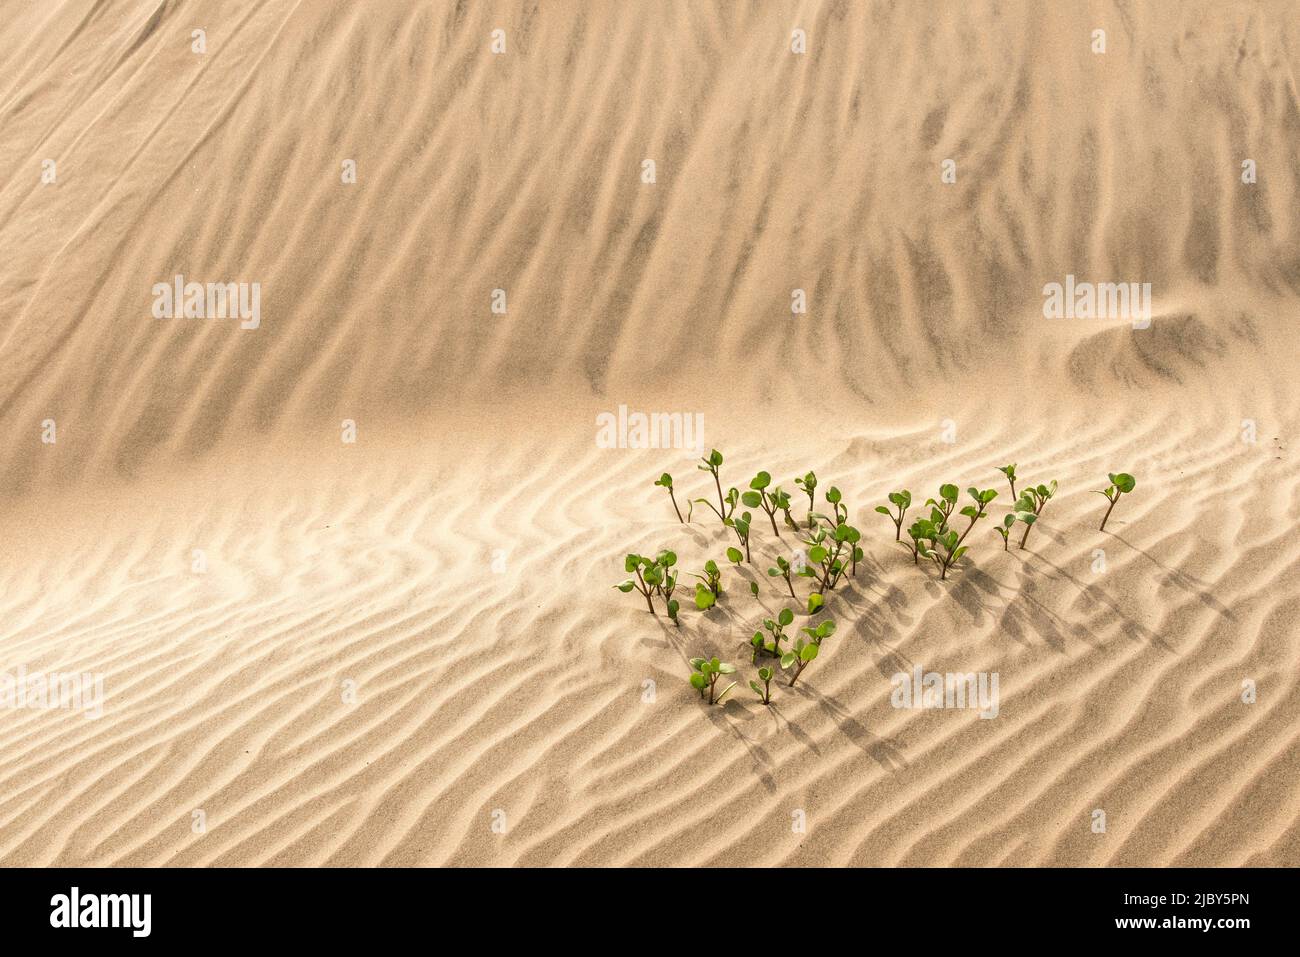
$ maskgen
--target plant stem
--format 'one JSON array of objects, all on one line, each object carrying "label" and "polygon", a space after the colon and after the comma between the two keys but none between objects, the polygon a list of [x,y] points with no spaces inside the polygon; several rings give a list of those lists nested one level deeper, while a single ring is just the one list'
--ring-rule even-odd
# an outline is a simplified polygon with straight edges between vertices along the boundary
[{"label": "plant stem", "polygon": [[1104,531],[1106,523],[1114,507],[1118,500],[1119,496],[1118,493],[1114,498],[1110,500],[1110,504],[1104,517],[1099,530]]},{"label": "plant stem", "polygon": [[638,566],[636,570],[637,577],[640,583],[639,589],[645,597],[651,614],[658,617],[652,602],[652,594],[650,590],[646,585]]},{"label": "plant stem", "polygon": [[715,468],[711,470],[715,480],[715,485],[718,491],[720,507],[720,517],[722,516],[722,512],[725,511],[725,501],[721,490],[718,470]]},{"label": "plant stem", "polygon": [[783,576],[787,583],[787,586],[793,599],[798,600],[796,595],[793,590],[792,583],[788,571],[783,572]]},{"label": "plant stem", "polygon": [[671,487],[670,486],[669,491],[673,506],[679,520],[679,522],[685,524],[685,522],[682,518],[677,504],[675,500],[675,496]]},{"label": "plant stem", "polygon": [[806,666],[807,663],[801,659],[798,668],[794,673],[788,687],[793,687],[798,678]]}]

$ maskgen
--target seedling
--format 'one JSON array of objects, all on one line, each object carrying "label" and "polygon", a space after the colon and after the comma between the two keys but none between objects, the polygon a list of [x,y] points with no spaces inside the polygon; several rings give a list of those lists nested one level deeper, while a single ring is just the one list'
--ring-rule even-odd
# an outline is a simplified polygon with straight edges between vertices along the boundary
[{"label": "seedling", "polygon": [[[694,501],[701,502],[711,507],[724,523],[729,512],[721,488],[719,474],[719,469],[723,461],[723,455],[714,448],[708,456],[701,459],[703,464],[697,465],[697,469],[710,472],[714,479],[719,501],[717,509],[706,499],[698,499]],[[731,506],[734,508],[734,501]]]},{"label": "seedling", "polygon": [[759,587],[757,582],[750,582],[750,588],[752,596],[756,598],[759,596]]},{"label": "seedling", "polygon": [[813,527],[815,523],[814,515],[815,505],[815,490],[817,486],[817,479],[814,472],[810,471],[804,477],[795,479],[795,484],[804,490],[808,495],[810,501],[808,519],[807,523],[809,528]]},{"label": "seedling", "polygon": [[791,597],[797,599],[791,580],[791,565],[785,558],[778,556],[776,559],[776,567],[769,568],[767,574],[771,577],[783,577],[786,582]]},{"label": "seedling", "polygon": [[997,469],[1005,475],[1010,485],[1011,498],[1014,502],[1016,498],[1015,484],[1016,480],[1016,467],[1014,463],[1000,467]]},{"label": "seedling", "polygon": [[660,552],[656,559],[656,563],[662,571],[662,577],[657,589],[663,598],[670,618],[674,623],[678,623],[677,613],[680,607],[678,602],[671,597],[678,581],[678,573],[670,570],[676,563],[677,557],[673,552],[666,550]]},{"label": "seedling", "polygon": [[798,526],[790,514],[791,502],[790,494],[779,487],[775,487],[769,494],[769,497],[775,506],[783,512],[784,521],[787,526],[797,530]]},{"label": "seedling", "polygon": [[966,492],[973,499],[975,504],[966,506],[961,509],[960,514],[968,518],[969,522],[967,527],[961,534],[958,540],[958,545],[965,539],[978,520],[984,516],[987,506],[999,495],[995,489],[979,490],[974,487],[969,487]]},{"label": "seedling", "polygon": [[932,559],[941,572],[941,579],[946,579],[946,575],[949,568],[966,553],[968,547],[959,545],[960,539],[956,530],[949,529],[939,534],[927,545],[927,556]]},{"label": "seedling", "polygon": [[1012,512],[1005,516],[1001,525],[995,527],[995,531],[1000,535],[1004,542],[1004,551],[1009,551],[1009,534],[1017,519],[1016,513]]},{"label": "seedling", "polygon": [[720,693],[716,693],[716,686],[721,675],[735,674],[736,666],[720,661],[716,656],[711,659],[694,658],[690,661],[693,671],[690,677],[690,684],[703,695],[707,691],[709,705],[719,704],[726,695],[738,682],[733,682],[725,687]]},{"label": "seedling", "polygon": [[665,472],[654,484],[666,488],[670,496],[675,511],[680,522],[686,523],[682,516],[675,500],[675,496],[673,490],[673,480],[671,475]]},{"label": "seedling", "polygon": [[764,705],[770,705],[771,698],[770,689],[770,684],[774,675],[772,668],[768,667],[761,667],[758,672],[759,679],[764,683],[761,689],[757,682],[752,680],[749,682],[750,686],[761,698]]},{"label": "seedling", "polygon": [[[635,575],[636,579],[629,579],[613,586],[626,594],[636,589],[645,597],[650,613],[657,615],[652,599],[654,594],[660,590],[666,574],[666,568],[654,560],[635,554],[628,554],[625,558],[625,571]],[[677,559],[674,554],[673,563]],[[675,575],[673,581],[675,586]]]},{"label": "seedling", "polygon": [[890,493],[887,497],[889,502],[897,511],[892,511],[890,507],[883,505],[876,506],[875,511],[886,516],[896,525],[896,541],[901,541],[901,531],[907,510],[911,504],[911,493],[907,489],[898,492]]},{"label": "seedling", "polygon": [[1057,489],[1057,483],[1054,479],[1047,485],[1032,486],[1023,490],[1015,506],[1019,518],[1026,526],[1019,547],[1023,549],[1029,533],[1033,525],[1039,518],[1045,505],[1054,495]]},{"label": "seedling", "polygon": [[721,579],[720,570],[716,562],[712,560],[707,560],[704,567],[705,575],[691,573],[701,581],[696,585],[695,604],[699,610],[706,610],[714,605],[720,597],[723,591],[720,583]]},{"label": "seedling", "polygon": [[959,490],[955,484],[943,484],[940,489],[939,499],[927,499],[925,504],[932,509],[930,519],[936,530],[941,533],[947,530],[949,517],[958,502]]},{"label": "seedling", "polygon": [[750,483],[750,490],[741,495],[741,501],[748,507],[761,509],[768,515],[774,535],[781,537],[775,521],[775,513],[783,507],[776,496],[782,496],[786,499],[784,507],[788,513],[788,495],[778,488],[773,490],[770,496],[766,490],[771,482],[771,474],[765,471],[760,471]]},{"label": "seedling", "polygon": [[[749,541],[750,533],[751,513],[747,511],[737,518],[726,518],[723,523],[732,528],[744,550],[744,560],[752,563]],[[728,548],[728,558],[734,550],[735,549]]]},{"label": "seedling", "polygon": [[1104,531],[1106,523],[1114,507],[1120,496],[1131,492],[1135,486],[1135,478],[1127,473],[1113,473],[1108,475],[1111,484],[1104,490],[1094,490],[1106,497],[1110,503],[1104,516],[1099,530]]},{"label": "seedling", "polygon": [[[929,519],[917,519],[909,528],[909,536],[911,540],[910,551],[914,559],[914,564],[919,564],[919,557],[929,557],[929,551],[938,532],[935,523]],[[932,510],[932,515],[937,514],[938,510]]]},{"label": "seedling", "polygon": [[770,643],[761,631],[756,631],[751,641],[756,655],[760,652],[778,658],[782,655],[781,642],[788,639],[783,629],[794,621],[794,615],[790,608],[783,608],[779,613],[776,620],[769,618],[764,620],[763,625],[771,638]]},{"label": "seedling", "polygon": [[822,640],[835,632],[835,623],[830,619],[826,619],[814,628],[805,627],[801,630],[810,637],[806,638],[799,638],[794,649],[783,654],[781,658],[782,670],[794,669],[789,685],[793,687],[798,678],[809,663],[817,657]]},{"label": "seedling", "polygon": [[[941,571],[941,580],[946,580],[947,572],[969,549],[961,544],[981,517],[982,518],[989,503],[999,494],[993,489],[981,490],[971,487],[967,491],[976,504],[964,506],[959,513],[969,519],[966,529],[959,534],[954,529],[948,528],[940,530],[932,525],[925,543],[925,554],[932,559]],[[945,490],[951,487],[945,486]]]}]

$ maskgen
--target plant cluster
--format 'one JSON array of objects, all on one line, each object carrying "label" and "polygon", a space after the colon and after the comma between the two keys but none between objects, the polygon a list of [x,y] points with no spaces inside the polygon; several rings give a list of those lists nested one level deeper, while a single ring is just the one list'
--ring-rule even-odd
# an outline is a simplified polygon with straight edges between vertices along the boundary
[{"label": "plant cluster", "polygon": [[[688,500],[691,506],[684,520],[676,500],[672,475],[664,472],[654,484],[667,490],[678,520],[689,524],[695,503],[706,505],[735,536],[736,543],[725,548],[726,559],[735,566],[754,563],[751,542],[753,512],[735,513],[740,505],[766,514],[774,537],[782,539],[777,514],[806,547],[787,558],[778,554],[766,575],[783,581],[792,600],[799,601],[793,582],[798,576],[812,581],[805,608],[810,619],[825,608],[827,597],[846,576],[856,576],[858,562],[864,557],[860,531],[849,523],[849,511],[838,488],[830,486],[823,494],[827,510],[817,511],[818,478],[811,470],[793,481],[808,497],[808,511],[802,523],[793,519],[791,494],[772,484],[771,473],[759,470],[743,493],[731,486],[724,494],[720,471],[725,458],[714,448],[697,467],[713,478],[718,504],[705,497]],[[907,523],[914,496],[907,488],[893,492],[874,510],[888,518],[895,529],[895,540],[912,554],[914,565],[926,558],[944,579],[969,551],[966,541],[999,493],[993,489],[967,488],[969,503],[961,507],[958,485],[940,484],[937,496],[925,500],[923,515]],[[794,623],[795,611],[784,606],[774,618],[765,618],[750,640],[751,663],[758,666],[760,657],[776,660],[792,688],[836,627],[831,617],[802,628],[794,638],[785,631]],[[632,553],[624,557],[628,578],[614,587],[625,593],[640,592],[652,614],[658,615],[655,600],[661,601],[669,618],[677,624],[680,604],[673,596],[678,578],[676,553],[665,549],[652,558]],[[1018,545],[1024,549],[1030,532],[1059,488],[1056,481],[1017,488],[1016,464],[998,467],[1008,481],[1013,505],[994,528],[1008,551],[1011,532],[1018,523],[1025,526]],[[736,673],[735,666],[714,658],[692,658],[690,682],[711,705],[720,703],[738,682],[734,680],[718,691],[720,677]],[[714,607],[724,594],[720,564],[710,559],[695,577],[695,606],[702,612]],[[1136,487],[1132,474],[1114,473],[1107,488],[1099,491],[1110,502],[1100,526],[1102,532],[1119,498]],[[749,685],[766,706],[770,703],[775,668],[763,665]],[[760,590],[757,581],[749,581],[750,592],[757,598]]]}]

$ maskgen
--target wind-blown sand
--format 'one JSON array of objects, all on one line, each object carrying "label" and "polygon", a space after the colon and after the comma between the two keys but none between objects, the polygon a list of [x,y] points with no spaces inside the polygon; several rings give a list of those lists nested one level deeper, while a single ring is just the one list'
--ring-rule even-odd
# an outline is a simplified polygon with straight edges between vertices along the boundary
[{"label": "wind-blown sand", "polygon": [[[1300,485],[1295,325],[1300,309],[1300,23],[1293,3],[366,3],[155,3],[11,2],[0,25],[0,671],[102,673],[103,715],[0,708],[0,862],[10,865],[817,865],[1300,865]],[[653,478],[672,471],[681,501],[713,492],[690,451],[598,448],[595,416],[619,408],[704,415],[704,446],[722,449],[727,486],[767,469],[788,491],[808,468],[844,491],[866,558],[828,602],[839,628],[793,690],[778,680],[770,710],[749,691],[748,635],[786,603],[764,569],[795,542],[755,517],[753,568],[724,571],[724,602],[673,627],[615,589],[625,553],[674,548],[686,574],[721,556],[731,536],[703,506],[684,527]],[[921,502],[944,482],[996,488],[995,522],[1010,498],[996,466],[1014,461],[1023,480],[1061,483],[1024,550],[1005,552],[988,522],[947,582],[913,565],[874,506],[903,486]],[[1043,319],[1042,288],[1066,278],[1152,283],[1153,321]],[[914,669],[999,674],[999,715],[891,707],[891,675]],[[180,274],[200,282],[260,282],[262,322],[154,318],[152,286]],[[687,684],[688,658],[708,653],[737,662],[742,683],[724,707],[706,708]],[[1105,473],[1124,470],[1139,481],[1099,533]],[[807,30],[808,53],[790,52],[792,29]],[[805,290],[808,313],[791,315],[791,290]]]}]

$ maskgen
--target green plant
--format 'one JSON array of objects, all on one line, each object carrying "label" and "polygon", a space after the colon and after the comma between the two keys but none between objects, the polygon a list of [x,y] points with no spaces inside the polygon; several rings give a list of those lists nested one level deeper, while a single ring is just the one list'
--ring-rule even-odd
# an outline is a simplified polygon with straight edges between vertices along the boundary
[{"label": "green plant", "polygon": [[930,520],[934,525],[937,532],[941,533],[947,530],[949,518],[958,501],[959,491],[955,484],[942,484],[940,490],[939,499],[931,498],[924,503],[932,509]]},{"label": "green plant", "polygon": [[1023,549],[1032,526],[1039,518],[1045,505],[1054,495],[1057,489],[1057,483],[1055,479],[1046,485],[1041,484],[1024,489],[1014,507],[1019,519],[1026,525],[1019,547]]},{"label": "green plant", "polygon": [[726,559],[736,566],[744,561],[744,555],[739,549],[732,546],[728,546],[725,551]]},{"label": "green plant", "polygon": [[[774,489],[771,494],[766,491],[771,482],[771,474],[761,470],[750,483],[750,490],[741,495],[741,501],[749,508],[759,508],[768,515],[774,535],[781,537],[775,520],[776,512],[784,508],[788,516],[789,496],[778,488]],[[781,501],[780,497],[784,497],[784,505]]]},{"label": "green plant", "polygon": [[781,656],[781,670],[795,669],[788,686],[793,687],[798,678],[809,663],[817,657],[822,640],[832,634],[835,629],[835,622],[829,618],[824,620],[814,628],[805,627],[800,630],[808,635],[808,639],[799,638],[794,648]]},{"label": "green plant", "polygon": [[697,465],[697,469],[710,472],[714,479],[719,501],[717,509],[707,499],[703,498],[692,500],[706,505],[715,512],[724,523],[735,506],[738,493],[736,489],[731,489],[725,498],[723,494],[720,483],[719,470],[723,460],[723,455],[714,448],[708,456],[700,458],[703,464]]},{"label": "green plant", "polygon": [[1104,516],[1099,530],[1104,531],[1106,523],[1112,511],[1120,496],[1131,492],[1135,486],[1135,478],[1127,473],[1113,473],[1108,475],[1110,484],[1106,490],[1094,490],[1107,498],[1110,503]]},{"label": "green plant", "polygon": [[736,684],[734,681],[723,689],[721,693],[716,693],[716,686],[720,676],[732,674],[737,670],[733,665],[720,661],[716,656],[711,659],[695,658],[689,660],[693,670],[689,683],[703,695],[708,691],[708,705],[718,704]]},{"label": "green plant", "polygon": [[[807,577],[820,578],[818,590],[822,592],[833,589],[846,568],[846,558],[851,564],[855,575],[857,560],[862,557],[863,551],[858,545],[861,536],[859,530],[846,524],[847,508],[841,504],[841,492],[835,487],[831,487],[825,495],[832,508],[834,514],[829,516],[812,513],[816,519],[826,521],[828,528],[815,527],[809,536],[801,540],[809,546],[808,560],[811,564],[800,573]],[[841,558],[845,545],[849,547],[848,554]],[[811,565],[819,566],[820,572],[814,571]]]},{"label": "green plant", "polygon": [[750,643],[753,647],[755,656],[760,652],[778,658],[782,655],[781,642],[788,639],[784,632],[784,627],[789,626],[794,620],[794,613],[787,607],[780,611],[776,620],[769,618],[764,620],[763,625],[772,639],[770,644],[762,631],[756,631]]},{"label": "green plant", "polygon": [[674,624],[678,624],[678,618],[679,602],[672,597],[678,578],[678,573],[670,570],[676,564],[677,558],[676,554],[668,550],[664,550],[657,555],[655,563],[663,571],[657,589],[664,600],[668,615]]},{"label": "green plant", "polygon": [[798,525],[793,519],[790,513],[791,503],[791,494],[776,486],[769,494],[769,497],[775,506],[783,512],[784,521],[787,526],[793,529],[797,529]]},{"label": "green plant", "polygon": [[941,579],[946,579],[946,575],[949,568],[966,553],[968,547],[959,545],[960,539],[957,532],[953,528],[939,533],[927,543],[926,556],[932,559],[941,572]]},{"label": "green plant", "polygon": [[770,684],[774,675],[772,668],[768,667],[763,667],[758,670],[759,679],[763,682],[763,688],[759,687],[758,683],[752,680],[749,682],[750,686],[761,698],[764,705],[770,705],[771,697],[770,688]]},{"label": "green plant", "polygon": [[926,556],[931,558],[941,571],[941,579],[946,580],[947,571],[968,551],[968,546],[961,545],[979,519],[983,517],[988,504],[998,496],[994,489],[980,490],[972,487],[967,490],[975,504],[962,507],[960,514],[969,519],[966,529],[959,534],[953,529],[945,527],[941,531],[932,521],[929,536],[925,539]]},{"label": "green plant", "polygon": [[1002,467],[998,467],[998,471],[1002,472],[1006,477],[1010,485],[1011,500],[1015,501],[1016,497],[1015,485],[1016,479],[1016,467],[1014,463]]},{"label": "green plant", "polygon": [[[636,576],[636,579],[629,579],[613,586],[626,594],[635,589],[644,596],[651,613],[657,615],[653,602],[653,595],[660,591],[666,574],[666,567],[660,565],[658,561],[634,554],[628,554],[625,558],[625,571]],[[672,579],[675,586],[675,574]],[[673,553],[660,553],[669,555]],[[676,560],[675,554],[672,561]]]},{"label": "green plant", "polygon": [[[914,564],[919,564],[919,557],[929,557],[929,547],[938,533],[934,522],[929,519],[918,519],[907,529],[911,540],[910,551],[914,559]],[[932,514],[938,510],[933,510]]]},{"label": "green plant", "polygon": [[819,593],[813,593],[809,595],[807,602],[807,613],[810,615],[814,614],[819,609],[824,606],[824,597]]},{"label": "green plant", "polygon": [[670,496],[675,511],[680,522],[685,523],[685,521],[682,517],[675,499],[673,488],[673,480],[671,475],[665,472],[661,476],[654,484],[666,488]]},{"label": "green plant", "polygon": [[714,605],[723,593],[720,570],[716,562],[712,560],[707,560],[704,566],[705,574],[692,573],[693,577],[700,579],[696,586],[695,603],[699,610],[706,610]]},{"label": "green plant", "polygon": [[898,492],[891,493],[887,496],[889,503],[897,509],[896,515],[888,506],[882,505],[876,506],[875,511],[886,516],[896,525],[896,541],[901,541],[901,532],[906,512],[912,502],[910,490],[903,490]]},{"label": "green plant", "polygon": [[[724,520],[724,524],[732,528],[744,550],[745,561],[751,563],[749,538],[750,534],[751,513],[746,511],[739,517],[730,517]],[[728,549],[729,557],[732,549]]]},{"label": "green plant", "polygon": [[798,600],[793,588],[790,575],[791,571],[791,565],[785,558],[778,556],[776,559],[776,567],[769,568],[767,574],[771,577],[783,577],[787,584],[791,597]]},{"label": "green plant", "polygon": [[795,484],[804,490],[808,495],[810,500],[808,518],[807,522],[809,529],[813,527],[815,523],[814,513],[815,507],[815,490],[817,486],[817,478],[814,472],[809,471],[804,477],[795,479]]},{"label": "green plant", "polygon": [[994,530],[1000,535],[1004,542],[1004,551],[1008,551],[1009,534],[1017,519],[1016,512],[1011,512],[1005,516],[1001,525],[995,526]]}]

